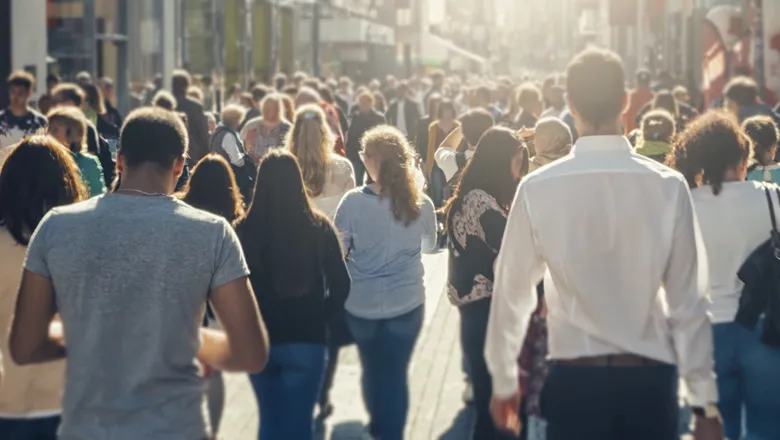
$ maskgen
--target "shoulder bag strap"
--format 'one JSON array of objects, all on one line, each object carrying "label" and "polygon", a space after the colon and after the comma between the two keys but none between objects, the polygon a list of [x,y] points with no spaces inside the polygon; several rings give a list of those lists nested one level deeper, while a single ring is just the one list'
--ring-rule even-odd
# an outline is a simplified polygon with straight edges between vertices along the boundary
[{"label": "shoulder bag strap", "polygon": [[[764,184],[764,190],[767,200],[772,226],[772,230],[773,234],[778,234],[776,218],[772,199],[771,195],[771,191],[769,185]],[[780,189],[775,188],[776,193],[777,192],[780,201]]]}]

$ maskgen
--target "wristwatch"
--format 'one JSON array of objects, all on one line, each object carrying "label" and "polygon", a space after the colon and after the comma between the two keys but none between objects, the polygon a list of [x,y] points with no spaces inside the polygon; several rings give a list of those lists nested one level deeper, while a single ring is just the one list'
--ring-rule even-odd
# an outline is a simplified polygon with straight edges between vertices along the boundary
[{"label": "wristwatch", "polygon": [[703,407],[699,406],[695,406],[691,408],[694,415],[701,418],[710,419],[721,419],[721,415],[718,408],[716,404],[709,404]]}]

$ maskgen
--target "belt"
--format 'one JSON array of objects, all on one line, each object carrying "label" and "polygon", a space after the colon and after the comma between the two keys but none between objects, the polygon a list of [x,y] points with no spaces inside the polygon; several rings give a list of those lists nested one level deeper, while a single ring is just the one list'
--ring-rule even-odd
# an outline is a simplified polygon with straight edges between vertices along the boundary
[{"label": "belt", "polygon": [[631,354],[618,354],[616,355],[608,355],[589,357],[583,357],[572,359],[566,359],[552,360],[552,364],[570,366],[591,366],[614,367],[631,367],[652,366],[667,365],[666,363],[640,356]]}]

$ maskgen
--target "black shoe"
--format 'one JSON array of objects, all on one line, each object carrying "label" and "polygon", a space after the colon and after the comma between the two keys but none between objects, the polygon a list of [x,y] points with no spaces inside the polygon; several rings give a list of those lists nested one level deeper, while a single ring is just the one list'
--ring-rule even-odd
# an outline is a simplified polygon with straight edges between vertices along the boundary
[{"label": "black shoe", "polygon": [[334,408],[331,403],[327,403],[325,404],[320,406],[318,414],[316,418],[316,421],[321,422],[323,422],[333,414]]}]

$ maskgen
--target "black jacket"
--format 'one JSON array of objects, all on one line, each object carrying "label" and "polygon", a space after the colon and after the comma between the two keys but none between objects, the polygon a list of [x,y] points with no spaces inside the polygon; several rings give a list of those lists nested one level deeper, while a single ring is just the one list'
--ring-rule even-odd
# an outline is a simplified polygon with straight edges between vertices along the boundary
[{"label": "black jacket", "polygon": [[359,160],[359,153],[361,146],[360,142],[363,135],[372,128],[386,123],[385,116],[373,110],[369,113],[358,113],[354,115],[351,124],[347,133],[346,155],[351,161]]},{"label": "black jacket", "polygon": [[[773,347],[780,347],[780,261],[775,256],[775,250],[771,241],[769,239],[749,256],[738,272],[738,278],[745,283],[740,299],[738,312],[734,321],[750,329],[754,329],[761,315],[765,313],[765,321],[761,339],[766,344]],[[780,236],[775,238],[780,242]]]},{"label": "black jacket", "polygon": [[188,162],[190,166],[194,166],[203,157],[209,153],[209,144],[208,123],[202,105],[194,99],[190,98],[185,95],[176,96],[178,105],[176,111],[186,114],[189,137],[189,158]]},{"label": "black jacket", "polygon": [[[419,103],[415,101],[406,99],[404,107],[405,121],[407,131],[407,135],[410,140],[413,140],[417,133],[417,125],[422,116]],[[398,127],[398,121],[397,117],[399,101],[395,100],[390,105],[385,115],[388,124]]]},{"label": "black jacket", "polygon": [[116,168],[113,156],[109,144],[106,139],[100,136],[96,127],[90,122],[88,122],[87,139],[87,148],[89,152],[97,157],[103,169],[105,183],[107,188],[111,188],[113,183],[116,171]]}]

